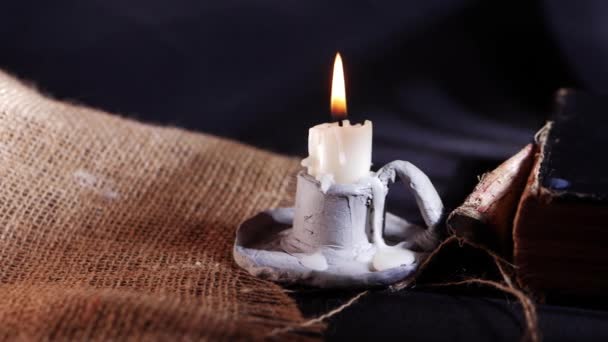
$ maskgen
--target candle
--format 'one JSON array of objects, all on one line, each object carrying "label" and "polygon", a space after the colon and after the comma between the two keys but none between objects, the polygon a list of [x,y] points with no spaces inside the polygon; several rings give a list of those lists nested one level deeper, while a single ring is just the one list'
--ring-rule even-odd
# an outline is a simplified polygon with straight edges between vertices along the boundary
[{"label": "candle", "polygon": [[355,183],[370,174],[372,146],[372,123],[368,119],[362,124],[351,125],[350,121],[346,120],[347,110],[343,67],[341,57],[338,52],[334,64],[331,94],[331,112],[333,117],[339,120],[338,122],[320,124],[309,129],[308,151],[309,156],[301,162],[307,169],[308,174],[320,181],[325,181],[329,180],[339,184]]}]

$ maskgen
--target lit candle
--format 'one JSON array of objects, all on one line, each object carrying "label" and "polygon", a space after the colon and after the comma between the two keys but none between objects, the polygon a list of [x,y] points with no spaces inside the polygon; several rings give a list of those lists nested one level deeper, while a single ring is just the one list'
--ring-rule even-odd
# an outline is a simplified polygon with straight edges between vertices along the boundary
[{"label": "lit candle", "polygon": [[372,123],[368,119],[362,124],[351,125],[349,121],[345,119],[347,115],[347,110],[343,67],[341,57],[338,52],[335,59],[332,79],[331,96],[331,112],[333,117],[340,121],[332,123],[325,123],[312,127],[309,131],[308,150],[309,156],[301,162],[306,167],[309,174],[320,181],[329,180],[341,184],[354,183],[370,175],[372,146]]}]

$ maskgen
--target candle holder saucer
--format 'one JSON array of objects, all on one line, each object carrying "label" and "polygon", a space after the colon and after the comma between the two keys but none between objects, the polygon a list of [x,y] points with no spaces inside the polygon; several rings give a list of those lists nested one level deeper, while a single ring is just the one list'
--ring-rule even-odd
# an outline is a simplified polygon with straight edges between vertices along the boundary
[{"label": "candle holder saucer", "polygon": [[[293,231],[294,208],[278,208],[259,213],[243,222],[238,229],[234,251],[234,257],[238,265],[245,269],[255,276],[269,280],[286,284],[297,284],[308,285],[323,288],[333,288],[386,286],[406,279],[414,274],[420,264],[429,253],[415,251],[416,261],[412,264],[396,267],[381,271],[373,271],[370,258],[354,259],[347,254],[328,246],[320,248],[317,253],[309,254],[304,251],[285,250],[285,241],[289,240]],[[387,240],[396,241],[406,241],[411,236],[422,233],[425,229],[387,212],[384,233]],[[323,262],[317,262],[321,255],[327,259],[327,267],[323,270]],[[370,252],[374,253],[372,245]]]}]

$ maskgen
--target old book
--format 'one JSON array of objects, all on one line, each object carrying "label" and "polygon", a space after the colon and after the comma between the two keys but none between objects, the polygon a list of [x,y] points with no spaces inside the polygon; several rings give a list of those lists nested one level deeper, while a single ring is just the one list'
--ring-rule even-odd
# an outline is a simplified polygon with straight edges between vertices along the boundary
[{"label": "old book", "polygon": [[542,294],[605,295],[608,288],[608,254],[606,250],[608,243],[608,163],[605,150],[608,145],[607,128],[608,97],[598,97],[571,90],[562,90],[558,95],[558,109],[554,119],[536,139],[539,150],[518,207],[513,228],[513,260],[517,268],[518,281],[523,285]]},{"label": "old book", "polygon": [[608,122],[605,118],[608,111],[608,97],[599,97],[571,90],[561,90],[557,97],[557,110],[555,116],[536,136],[534,145],[528,146],[490,173],[484,176],[471,195],[448,217],[448,226],[458,235],[496,250],[515,264],[519,284],[539,294],[548,295],[601,295],[605,298],[608,287],[608,225],[608,163],[605,150],[608,145]]}]

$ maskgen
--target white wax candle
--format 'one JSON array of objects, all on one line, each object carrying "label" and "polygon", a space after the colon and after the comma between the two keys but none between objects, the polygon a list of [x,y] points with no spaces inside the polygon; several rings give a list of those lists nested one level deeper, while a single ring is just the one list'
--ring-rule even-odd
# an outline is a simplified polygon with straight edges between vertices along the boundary
[{"label": "white wax candle", "polygon": [[371,164],[372,144],[372,122],[367,120],[362,124],[351,125],[348,120],[342,120],[342,127],[337,123],[325,123],[310,128],[308,148],[309,155],[301,164],[306,167],[309,174],[319,180],[329,176],[337,183],[342,184],[353,183],[365,177],[369,176]]}]

